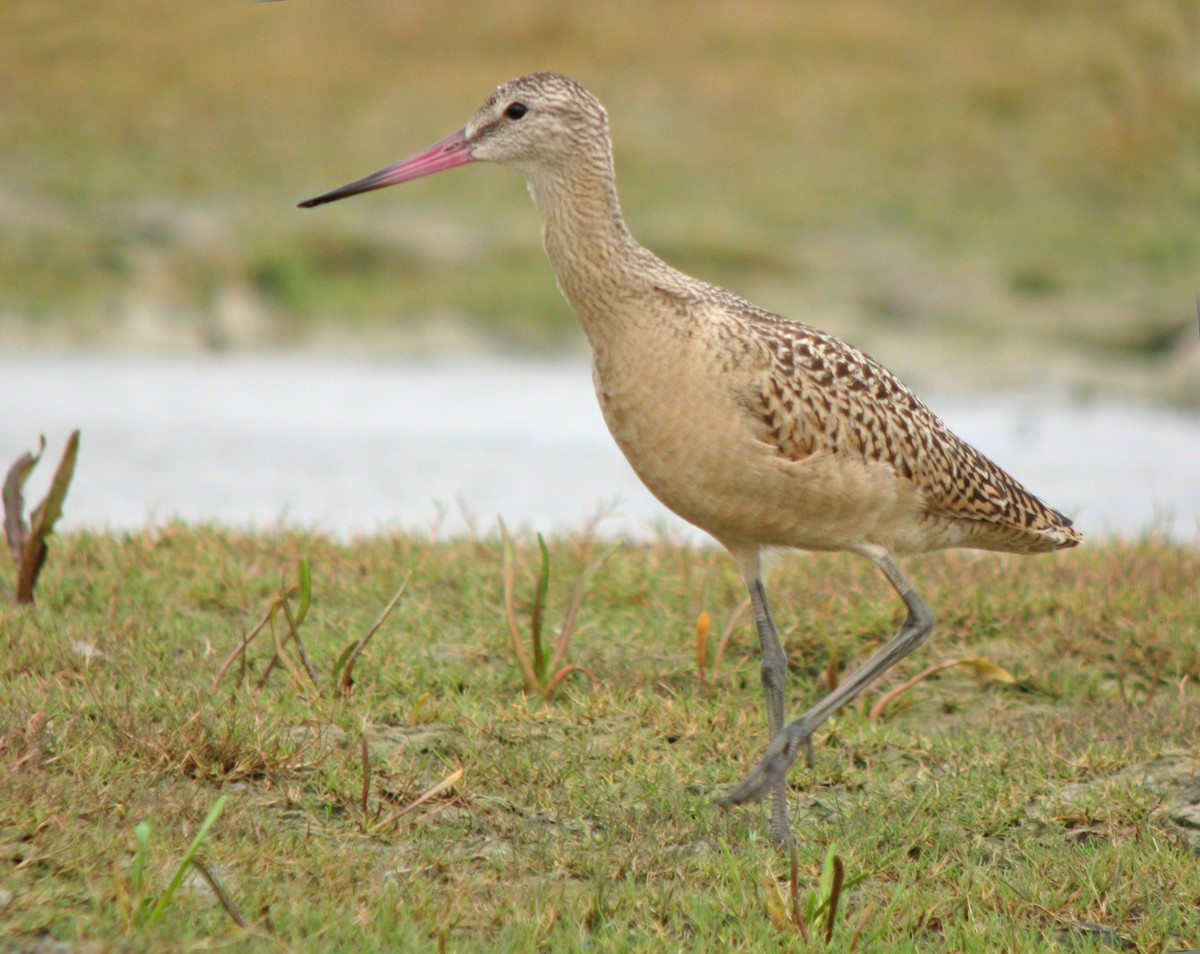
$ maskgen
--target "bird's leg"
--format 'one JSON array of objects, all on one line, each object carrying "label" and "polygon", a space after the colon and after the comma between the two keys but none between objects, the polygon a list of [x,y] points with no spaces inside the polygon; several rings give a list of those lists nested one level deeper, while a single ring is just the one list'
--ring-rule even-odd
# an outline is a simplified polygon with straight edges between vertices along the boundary
[{"label": "bird's leg", "polygon": [[[760,669],[766,706],[770,742],[774,742],[784,726],[784,697],[787,673],[787,660],[765,592],[760,573],[756,572],[747,582],[760,641],[761,654]],[[786,794],[786,774],[776,779],[770,788],[771,802],[769,821],[772,838],[778,847],[785,847],[792,841],[788,818]]]},{"label": "bird's leg", "polygon": [[742,781],[718,801],[726,806],[760,799],[781,789],[786,783],[788,770],[802,747],[811,744],[812,734],[818,726],[853,699],[884,672],[920,645],[932,630],[934,618],[928,606],[884,549],[872,547],[860,550],[877,564],[906,604],[908,615],[893,638],[847,679],[799,718],[788,724],[774,737],[761,761]]}]

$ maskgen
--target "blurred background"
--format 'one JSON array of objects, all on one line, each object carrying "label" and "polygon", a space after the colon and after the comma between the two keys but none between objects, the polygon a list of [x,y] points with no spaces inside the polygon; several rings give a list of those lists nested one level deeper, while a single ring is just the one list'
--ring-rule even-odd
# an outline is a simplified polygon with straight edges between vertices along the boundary
[{"label": "blurred background", "polygon": [[[38,392],[93,387],[61,410],[78,418],[146,366],[168,370],[165,387],[189,390],[195,404],[216,404],[206,388],[241,394],[239,414],[261,403],[258,388],[290,388],[297,402],[324,373],[322,355],[353,381],[356,360],[463,369],[465,356],[508,356],[520,364],[512,387],[537,378],[531,356],[560,362],[584,355],[585,342],[550,276],[533,207],[515,171],[473,167],[313,211],[295,202],[383,166],[459,128],[497,83],[532,69],[560,69],[586,84],[609,108],[625,217],[640,240],[677,266],[846,338],[881,360],[921,393],[954,402],[996,394],[1021,417],[1008,432],[1036,433],[1039,408],[1088,404],[1163,415],[1175,429],[1163,456],[1197,465],[1200,398],[1200,1],[1038,2],[715,0],[585,3],[567,0],[284,2],[46,4],[40,0],[7,0],[0,18],[0,372],[2,464],[59,424]],[[286,384],[261,372],[265,356],[304,356]],[[155,491],[145,512],[205,514]],[[1115,433],[1107,441],[1152,470],[1165,467]],[[1183,500],[1146,500],[1146,506],[1200,510],[1185,488]],[[96,446],[85,420],[80,482]],[[463,488],[429,486],[428,498],[458,499]],[[223,378],[192,378],[218,361]],[[106,503],[84,512],[102,523]]]}]

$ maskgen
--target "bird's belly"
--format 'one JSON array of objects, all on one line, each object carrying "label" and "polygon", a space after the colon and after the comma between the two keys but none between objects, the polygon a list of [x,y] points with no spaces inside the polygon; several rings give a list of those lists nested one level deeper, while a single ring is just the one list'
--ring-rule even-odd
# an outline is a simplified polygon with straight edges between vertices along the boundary
[{"label": "bird's belly", "polygon": [[661,363],[650,360],[624,374],[611,367],[596,368],[596,389],[605,420],[616,442],[646,487],[668,508],[728,546],[751,544],[821,550],[843,549],[877,543],[901,551],[912,549],[904,540],[920,505],[910,486],[885,466],[847,460],[826,453],[797,461],[782,457],[776,449],[756,438],[738,402],[703,361],[690,361],[686,370],[670,373]]}]

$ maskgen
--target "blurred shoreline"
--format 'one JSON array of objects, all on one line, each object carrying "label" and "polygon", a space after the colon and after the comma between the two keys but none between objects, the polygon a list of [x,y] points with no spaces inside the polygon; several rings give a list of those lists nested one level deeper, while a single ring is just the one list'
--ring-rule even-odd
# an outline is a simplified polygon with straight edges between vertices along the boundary
[{"label": "blurred shoreline", "polygon": [[[541,360],[490,355],[415,360],[305,354],[157,355],[32,353],[0,356],[0,461],[6,465],[47,435],[46,460],[30,481],[29,499],[38,497],[71,428],[82,428],[79,463],[62,526],[130,530],[172,519],[258,527],[297,526],[345,537],[401,529],[438,534],[489,533],[499,515],[511,526],[550,532],[576,531],[595,523],[599,533],[645,539],[662,533],[696,543],[708,539],[669,514],[642,488],[608,436],[596,405],[586,360],[579,356]],[[1047,393],[979,393],[969,396],[927,393],[928,402],[956,432],[1006,468],[1036,494],[1073,517],[1088,537],[1135,536],[1154,531],[1191,544],[1200,539],[1200,423],[1195,414],[1139,404],[1073,400]]]},{"label": "blurred shoreline", "polygon": [[[70,360],[87,353],[144,360],[230,357],[253,360],[372,359],[383,355],[394,361],[507,358],[552,361],[587,357],[587,343],[563,301],[560,312],[569,326],[551,343],[512,342],[506,326],[481,323],[465,313],[444,312],[416,316],[407,322],[356,328],[332,321],[290,328],[247,289],[223,291],[205,313],[180,310],[146,299],[102,320],[79,322],[0,320],[0,356]],[[968,400],[980,392],[1038,393],[1063,401],[1137,402],[1200,412],[1200,317],[1162,353],[1152,356],[1094,349],[1072,341],[1035,342],[1001,329],[985,336],[976,329],[918,329],[905,322],[889,323],[867,320],[857,311],[835,305],[823,309],[779,308],[779,312],[842,338],[888,366],[918,393],[939,393]],[[544,283],[556,293],[548,269]]]}]

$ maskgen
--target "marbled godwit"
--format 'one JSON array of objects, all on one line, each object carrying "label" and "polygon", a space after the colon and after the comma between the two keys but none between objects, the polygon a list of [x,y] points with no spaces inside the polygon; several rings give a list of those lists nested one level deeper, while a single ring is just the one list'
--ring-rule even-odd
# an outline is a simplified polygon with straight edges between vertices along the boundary
[{"label": "marbled godwit", "polygon": [[[812,327],[762,310],[728,291],[680,273],[636,242],[623,221],[616,190],[606,111],[586,89],[559,73],[532,73],[498,87],[461,131],[393,165],[300,204],[309,207],[476,161],[513,166],[524,174],[541,218],[544,244],[556,277],[593,347],[593,380],[605,420],[618,445],[645,485],[665,506],[715,537],[736,560],[749,590],[761,645],[761,671],[771,741],[755,768],[720,801],[728,806],[771,795],[770,827],[777,844],[790,840],[786,801],[787,770],[819,725],[928,637],[934,616],[891,557],[959,546],[1029,554],[1073,547],[1082,539],[1069,520],[1025,490],[1017,481],[958,437],[889,371],[857,349]],[[907,616],[895,635],[853,674],[797,720],[784,724],[785,655],[762,583],[761,554],[775,547],[854,551],[875,562],[907,606]]]}]

